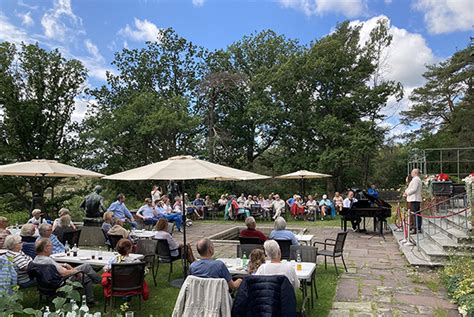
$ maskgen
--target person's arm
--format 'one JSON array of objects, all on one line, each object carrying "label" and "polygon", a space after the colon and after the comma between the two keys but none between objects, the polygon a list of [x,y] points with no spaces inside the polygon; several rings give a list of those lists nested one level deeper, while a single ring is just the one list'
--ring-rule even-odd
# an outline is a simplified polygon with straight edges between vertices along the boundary
[{"label": "person's arm", "polygon": [[242,279],[240,278],[234,281],[232,279],[228,281],[229,288],[232,290],[235,290],[239,288],[242,282]]},{"label": "person's arm", "polygon": [[144,207],[145,206],[143,206],[139,208],[136,214],[137,217],[141,219],[145,220],[145,218],[142,214]]},{"label": "person's arm", "polygon": [[406,190],[405,189],[405,194],[406,196],[415,194],[417,190],[417,182],[415,178],[411,180]]},{"label": "person's arm", "polygon": [[295,235],[293,234],[292,233],[291,242],[292,240],[292,245],[299,245],[299,243]]},{"label": "person's arm", "polygon": [[126,206],[127,205],[123,204],[123,208],[125,216],[128,218],[132,221],[134,221],[134,217],[133,216]]}]

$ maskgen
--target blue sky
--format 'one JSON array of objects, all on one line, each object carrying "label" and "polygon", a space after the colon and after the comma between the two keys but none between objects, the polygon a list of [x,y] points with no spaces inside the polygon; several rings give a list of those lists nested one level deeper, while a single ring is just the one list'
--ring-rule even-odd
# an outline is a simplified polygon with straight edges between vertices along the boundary
[{"label": "blue sky", "polygon": [[[66,57],[80,59],[89,70],[88,85],[95,86],[103,84],[106,70],[114,71],[110,64],[114,52],[126,47],[131,48],[142,47],[147,40],[155,40],[160,29],[172,27],[182,36],[201,46],[211,49],[223,48],[250,33],[266,29],[270,29],[306,44],[330,33],[337,23],[346,20],[364,24],[361,37],[365,39],[378,18],[389,19],[394,40],[387,53],[386,78],[402,81],[407,95],[415,88],[423,84],[424,65],[437,62],[468,45],[474,23],[474,1],[468,0],[268,0],[127,0],[0,0],[0,41],[25,42],[36,42],[48,49],[59,48]],[[396,125],[399,111],[410,106],[406,98],[400,102],[390,101],[385,111],[389,118],[383,123],[390,127]],[[86,102],[78,99],[78,108],[74,115],[76,120],[80,120],[85,110]]]}]

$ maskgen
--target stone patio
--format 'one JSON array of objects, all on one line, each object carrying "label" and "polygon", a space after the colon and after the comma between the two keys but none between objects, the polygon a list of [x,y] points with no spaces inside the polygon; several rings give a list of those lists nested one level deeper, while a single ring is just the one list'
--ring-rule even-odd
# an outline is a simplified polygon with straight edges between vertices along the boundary
[{"label": "stone patio", "polygon": [[[331,312],[329,317],[348,316],[453,316],[459,316],[456,306],[448,301],[446,292],[443,286],[437,283],[438,279],[435,272],[425,270],[418,272],[408,265],[398,248],[398,244],[391,234],[387,234],[385,242],[381,237],[349,232],[346,242],[345,257],[349,272],[341,274]],[[237,224],[205,224],[196,221],[193,226],[187,230],[187,239],[193,246],[193,252],[197,255],[194,245],[201,237],[206,237],[236,225]],[[308,233],[315,235],[314,240],[322,241],[326,238],[334,238],[340,228],[332,228],[308,227]],[[224,257],[235,256],[236,249],[226,244],[215,244],[216,257]],[[318,270],[324,270],[323,258],[320,257]],[[177,233],[173,235],[178,239],[182,239],[182,234]],[[303,222],[291,227],[305,227]],[[332,265],[332,260],[328,259],[328,265]],[[343,266],[339,258],[337,263]]]}]

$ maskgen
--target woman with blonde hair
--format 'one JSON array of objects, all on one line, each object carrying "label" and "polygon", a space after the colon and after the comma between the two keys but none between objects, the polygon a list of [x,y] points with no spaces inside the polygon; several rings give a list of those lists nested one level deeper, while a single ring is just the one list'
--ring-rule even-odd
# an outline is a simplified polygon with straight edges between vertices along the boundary
[{"label": "woman with blonde hair", "polygon": [[263,250],[259,249],[255,249],[251,251],[249,259],[248,269],[248,273],[252,275],[256,272],[261,265],[265,263],[265,254]]},{"label": "woman with blonde hair", "polygon": [[66,233],[75,231],[75,228],[72,222],[71,216],[67,214],[62,216],[61,215],[60,220],[58,226],[54,229],[53,233],[59,240],[60,241],[64,243],[63,235]]}]

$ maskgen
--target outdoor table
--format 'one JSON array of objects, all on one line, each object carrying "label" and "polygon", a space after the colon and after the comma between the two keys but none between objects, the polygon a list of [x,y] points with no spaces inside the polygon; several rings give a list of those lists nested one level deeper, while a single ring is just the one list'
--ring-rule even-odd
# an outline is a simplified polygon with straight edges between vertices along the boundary
[{"label": "outdoor table", "polygon": [[157,231],[145,230],[134,230],[131,232],[131,236],[134,238],[139,239],[151,239],[155,236],[156,232]]},{"label": "outdoor table", "polygon": [[6,229],[13,235],[20,235],[21,230],[20,228],[10,227]]},{"label": "outdoor table", "polygon": [[307,245],[311,245],[311,241],[313,237],[313,235],[302,235],[298,234],[296,235],[295,235],[297,239],[299,242],[303,242]]},{"label": "outdoor table", "polygon": [[[301,262],[302,266],[302,270],[296,270],[296,262],[291,261],[292,265],[294,263],[294,267],[296,274],[297,278],[300,280],[302,288],[303,298],[303,306],[308,295],[307,292],[307,281],[312,277],[314,272],[316,268],[316,263],[308,262]],[[231,275],[248,275],[248,272],[242,268],[241,263],[241,258],[218,258],[217,260],[224,262],[229,271]],[[271,263],[267,259],[266,263]],[[284,262],[285,260],[281,261]]]},{"label": "outdoor table", "polygon": [[[102,251],[102,258],[100,261],[97,256],[98,250],[79,249],[77,256],[72,256],[72,251],[68,257],[65,253],[52,254],[51,256],[56,262],[74,264],[80,265],[86,263],[92,265],[90,266],[102,267],[108,264],[110,259],[119,254],[115,252]],[[130,254],[129,256],[133,258],[142,259],[144,256],[141,254]],[[92,259],[92,255],[94,255],[96,259]]]}]

